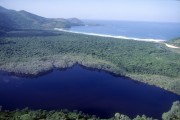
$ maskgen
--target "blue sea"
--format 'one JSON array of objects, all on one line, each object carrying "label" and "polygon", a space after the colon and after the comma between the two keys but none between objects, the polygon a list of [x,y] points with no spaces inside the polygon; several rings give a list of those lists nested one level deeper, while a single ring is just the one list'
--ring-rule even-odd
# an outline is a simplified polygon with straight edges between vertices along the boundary
[{"label": "blue sea", "polygon": [[87,25],[83,26],[76,26],[71,28],[70,30],[72,31],[89,33],[102,34],[108,35],[128,37],[132,38],[149,39],[155,39],[166,40],[170,40],[175,38],[180,37],[180,23],[167,23],[149,22],[143,22],[117,21],[90,20],[83,20],[83,22]]}]

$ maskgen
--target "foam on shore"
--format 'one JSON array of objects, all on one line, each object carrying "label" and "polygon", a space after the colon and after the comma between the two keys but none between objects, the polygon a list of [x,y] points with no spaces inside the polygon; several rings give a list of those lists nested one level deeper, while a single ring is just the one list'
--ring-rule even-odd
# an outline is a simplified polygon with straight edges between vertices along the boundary
[{"label": "foam on shore", "polygon": [[120,36],[109,35],[103,34],[89,33],[84,32],[80,32],[68,30],[66,30],[58,28],[54,28],[54,30],[57,30],[65,32],[73,33],[80,34],[89,35],[103,37],[115,38],[120,39],[134,40],[139,41],[154,42],[163,42],[166,40],[158,39],[148,39],[136,38],[132,37]]}]

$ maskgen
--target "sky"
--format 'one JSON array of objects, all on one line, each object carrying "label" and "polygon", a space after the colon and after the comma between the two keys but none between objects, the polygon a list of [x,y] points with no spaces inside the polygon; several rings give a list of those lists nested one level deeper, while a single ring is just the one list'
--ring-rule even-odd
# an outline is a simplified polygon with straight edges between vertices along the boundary
[{"label": "sky", "polygon": [[166,22],[179,22],[180,24],[180,0],[0,0],[0,6],[2,6],[9,9],[20,10],[25,10],[32,13],[45,17],[52,18],[70,18],[75,17],[81,19],[88,19],[109,20],[113,20],[134,21],[145,21]]}]

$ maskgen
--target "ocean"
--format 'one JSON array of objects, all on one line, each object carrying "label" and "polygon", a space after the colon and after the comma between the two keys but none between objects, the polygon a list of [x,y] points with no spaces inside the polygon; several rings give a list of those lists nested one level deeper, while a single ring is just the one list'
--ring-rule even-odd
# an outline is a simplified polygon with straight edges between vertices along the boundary
[{"label": "ocean", "polygon": [[170,40],[175,38],[180,37],[180,23],[167,23],[149,22],[139,22],[121,21],[114,21],[96,20],[83,20],[83,22],[87,25],[83,26],[76,26],[71,28],[70,30],[76,32],[90,33],[108,35],[115,36],[119,36],[127,38],[147,39]]}]

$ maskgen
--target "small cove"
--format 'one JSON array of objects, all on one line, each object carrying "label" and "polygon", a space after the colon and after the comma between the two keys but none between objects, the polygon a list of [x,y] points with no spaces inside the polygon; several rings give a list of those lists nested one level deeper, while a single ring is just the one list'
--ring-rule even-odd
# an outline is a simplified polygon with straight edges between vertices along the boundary
[{"label": "small cove", "polygon": [[142,83],[134,81],[128,78],[117,76],[115,76],[104,71],[100,71],[95,69],[87,69],[77,64],[71,68],[60,70],[55,69],[51,72],[37,77],[17,77],[13,75],[9,75],[8,73],[0,73],[0,105],[2,105],[4,109],[8,109],[12,110],[18,108],[23,108],[28,107],[34,109],[44,109],[48,110],[57,109],[67,109],[72,110],[77,109],[89,114],[94,114],[103,118],[107,118],[113,116],[117,112],[125,114],[131,117],[135,117],[138,113],[140,115],[145,114],[151,117],[160,119],[162,113],[168,111],[175,100],[180,100],[180,96],[177,95],[159,88]]}]

